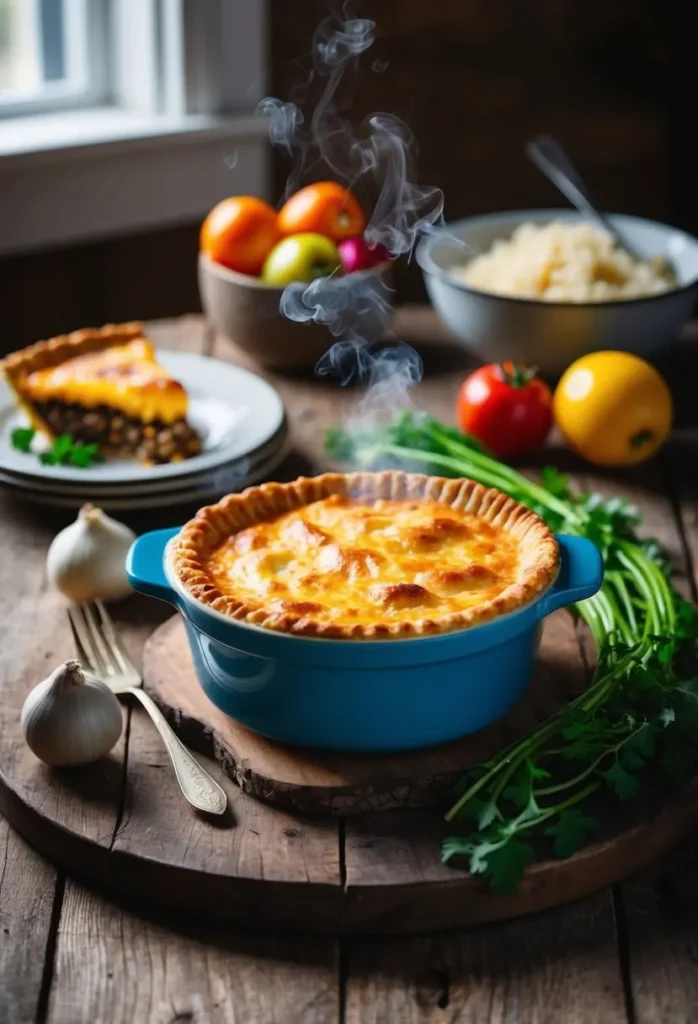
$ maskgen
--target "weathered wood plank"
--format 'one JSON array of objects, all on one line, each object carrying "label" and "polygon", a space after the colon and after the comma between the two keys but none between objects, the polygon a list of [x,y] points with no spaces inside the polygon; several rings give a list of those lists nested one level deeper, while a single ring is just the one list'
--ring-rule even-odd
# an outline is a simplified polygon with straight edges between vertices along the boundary
[{"label": "weathered wood plank", "polygon": [[405,1024],[515,1024],[625,1024],[626,1017],[613,914],[607,893],[578,904],[518,921],[432,937],[383,940],[367,939],[349,941],[347,953],[346,1024],[380,1024],[389,1020]]},{"label": "weathered wood plank", "polygon": [[[176,889],[175,903],[180,911],[231,917],[230,907],[243,919],[274,924],[281,900],[285,920],[293,919],[292,906],[298,906],[298,927],[333,928],[338,918],[341,900],[338,823],[333,819],[311,821],[273,809],[246,796],[210,761],[205,764],[227,791],[230,810],[221,822],[199,817],[183,799],[160,739],[143,713],[132,712],[128,753],[127,784],[124,810],[112,848],[113,856],[132,855],[140,857],[139,868],[146,871],[152,857],[152,875],[148,881],[148,894],[161,905],[167,905],[167,891]],[[309,884],[313,887],[312,907],[307,900]],[[121,877],[127,877],[128,868],[120,865]],[[228,906],[220,905],[223,891]]]},{"label": "weathered wood plank", "polygon": [[56,872],[17,835],[6,822],[0,819],[0,1020],[5,1024],[33,1024],[36,1016],[40,994],[57,880]]},{"label": "weathered wood plank", "polygon": [[102,898],[68,882],[57,942],[54,980],[49,1007],[48,1024],[230,1024],[333,1024],[339,1020],[339,994],[336,944],[326,939],[276,935],[259,931],[240,932],[208,925],[205,930],[184,927],[171,921],[156,924],[110,904]]},{"label": "weathered wood plank", "polygon": [[[698,891],[693,881],[697,853],[695,848],[685,847],[617,889],[616,902],[620,931],[627,948],[628,970],[628,997],[636,1024],[656,1024],[667,1020],[675,1024],[690,1024],[698,1011],[698,987],[695,976],[696,944],[690,927],[695,914]],[[674,581],[679,590],[688,595],[691,591],[690,567],[687,563],[685,541],[691,542],[693,501],[689,498],[680,499],[684,523],[677,521],[673,502],[679,498],[676,487],[682,492],[692,476],[685,459],[673,463],[670,457],[651,465],[613,478],[588,475],[584,484],[604,494],[624,497],[640,509],[643,517],[640,534],[657,538],[670,556],[676,570]]]},{"label": "weathered wood plank", "polygon": [[635,1024],[693,1024],[698,1018],[698,973],[695,968],[698,957],[698,938],[695,925],[698,912],[698,848],[694,842],[681,848],[657,867],[622,887],[622,911],[628,944],[630,988]]},{"label": "weathered wood plank", "polygon": [[[622,886],[620,904],[628,945],[629,987],[636,1024],[655,1024],[666,1021],[672,1024],[690,1024],[698,1018],[698,975],[695,967],[698,950],[695,922],[698,911],[698,848],[694,842],[685,846],[654,868]],[[623,492],[642,507],[647,531],[658,538],[670,553],[678,569],[676,584],[688,596],[695,593],[698,558],[698,479],[694,460],[687,459],[686,446],[669,451],[663,465],[664,473],[655,477],[655,486],[651,493],[634,488]],[[678,521],[673,513],[672,498],[681,517]]]}]

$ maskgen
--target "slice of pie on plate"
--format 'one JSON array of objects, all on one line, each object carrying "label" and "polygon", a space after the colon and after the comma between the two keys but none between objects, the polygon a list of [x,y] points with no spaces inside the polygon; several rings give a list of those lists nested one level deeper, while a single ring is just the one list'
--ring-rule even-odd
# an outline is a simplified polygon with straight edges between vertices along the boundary
[{"label": "slice of pie on plate", "polygon": [[142,325],[137,322],[82,330],[43,341],[10,355],[0,362],[0,367],[20,406],[28,416],[34,428],[52,439],[67,432],[75,441],[99,443],[101,454],[107,457],[131,457],[146,463],[162,463],[179,461],[200,453],[201,445],[198,435],[187,419],[188,399],[184,386],[173,378],[157,360],[153,345],[144,335]]}]

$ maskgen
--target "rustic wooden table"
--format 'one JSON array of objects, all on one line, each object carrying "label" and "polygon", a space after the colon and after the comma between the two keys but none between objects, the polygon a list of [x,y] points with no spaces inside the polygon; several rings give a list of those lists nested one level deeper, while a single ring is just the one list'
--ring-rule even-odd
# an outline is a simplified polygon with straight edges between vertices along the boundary
[{"label": "rustic wooden table", "polygon": [[[40,858],[5,822],[0,824],[0,1023],[49,1022],[53,1024],[219,1024],[369,1024],[373,1021],[496,1024],[615,1024],[688,1024],[698,1020],[698,889],[695,852],[690,843],[644,875],[577,903],[529,918],[460,932],[400,938],[312,937],[151,918],[116,905],[78,885]],[[65,623],[48,596],[43,569],[46,547],[61,521],[46,513],[1,498],[0,687],[32,664],[38,679],[66,648]],[[550,459],[575,472],[583,486],[630,497],[643,509],[646,531],[659,537],[674,557],[684,588],[695,596],[694,559],[698,544],[698,488],[694,447],[685,440],[672,446],[657,463],[640,473],[595,478],[560,449]],[[278,476],[289,477],[323,468],[323,429],[353,405],[357,395],[317,381],[273,377],[290,411],[294,449]],[[454,395],[469,360],[446,339],[428,309],[400,310],[396,332],[424,352],[426,377],[414,394],[415,403],[451,420]],[[200,317],[152,325],[157,344],[241,360],[227,341],[210,337]],[[688,425],[697,415],[690,387],[697,349],[690,335],[667,352],[664,369],[679,390],[679,420]],[[135,600],[123,610],[121,624],[132,651],[137,654],[151,630],[169,614],[165,607]],[[139,529],[182,521],[188,510],[170,509],[137,521]],[[130,826],[125,814],[112,833],[99,839],[110,847]],[[154,748],[148,767],[166,770],[166,761]],[[127,758],[122,786],[137,785]],[[181,843],[201,841],[195,833]]]}]

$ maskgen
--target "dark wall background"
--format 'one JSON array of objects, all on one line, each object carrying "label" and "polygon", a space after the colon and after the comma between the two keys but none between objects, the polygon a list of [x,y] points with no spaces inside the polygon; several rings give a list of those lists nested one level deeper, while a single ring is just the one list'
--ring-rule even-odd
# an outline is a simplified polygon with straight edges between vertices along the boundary
[{"label": "dark wall background", "polygon": [[[694,50],[698,21],[697,6],[684,0],[363,0],[356,9],[377,21],[377,42],[368,60],[388,65],[379,73],[365,72],[356,79],[355,118],[376,110],[393,111],[409,123],[419,144],[419,180],[444,189],[448,219],[506,207],[558,205],[558,195],[524,159],[525,139],[544,131],[557,135],[571,151],[604,207],[671,221],[698,233],[698,152],[696,148]],[[199,309],[195,270],[198,225],[186,225],[170,230],[57,251],[0,260],[0,302],[3,350],[92,322],[173,315]],[[271,0],[271,93],[288,99],[307,76],[309,44],[315,27],[328,10],[327,0]],[[424,295],[417,267],[402,268],[397,279],[399,300],[418,300]],[[278,159],[275,176],[280,193],[289,167]]]}]

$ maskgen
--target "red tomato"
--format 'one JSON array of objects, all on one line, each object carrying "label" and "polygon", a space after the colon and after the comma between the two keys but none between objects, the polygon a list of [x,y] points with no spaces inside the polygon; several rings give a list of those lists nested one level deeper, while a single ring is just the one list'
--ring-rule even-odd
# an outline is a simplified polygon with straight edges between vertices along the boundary
[{"label": "red tomato", "polygon": [[460,429],[480,441],[482,445],[499,458],[508,458],[528,454],[542,445],[548,435],[552,422],[552,396],[549,388],[536,374],[536,370],[510,362],[483,366],[466,378],[460,388],[457,405],[457,418]]}]

